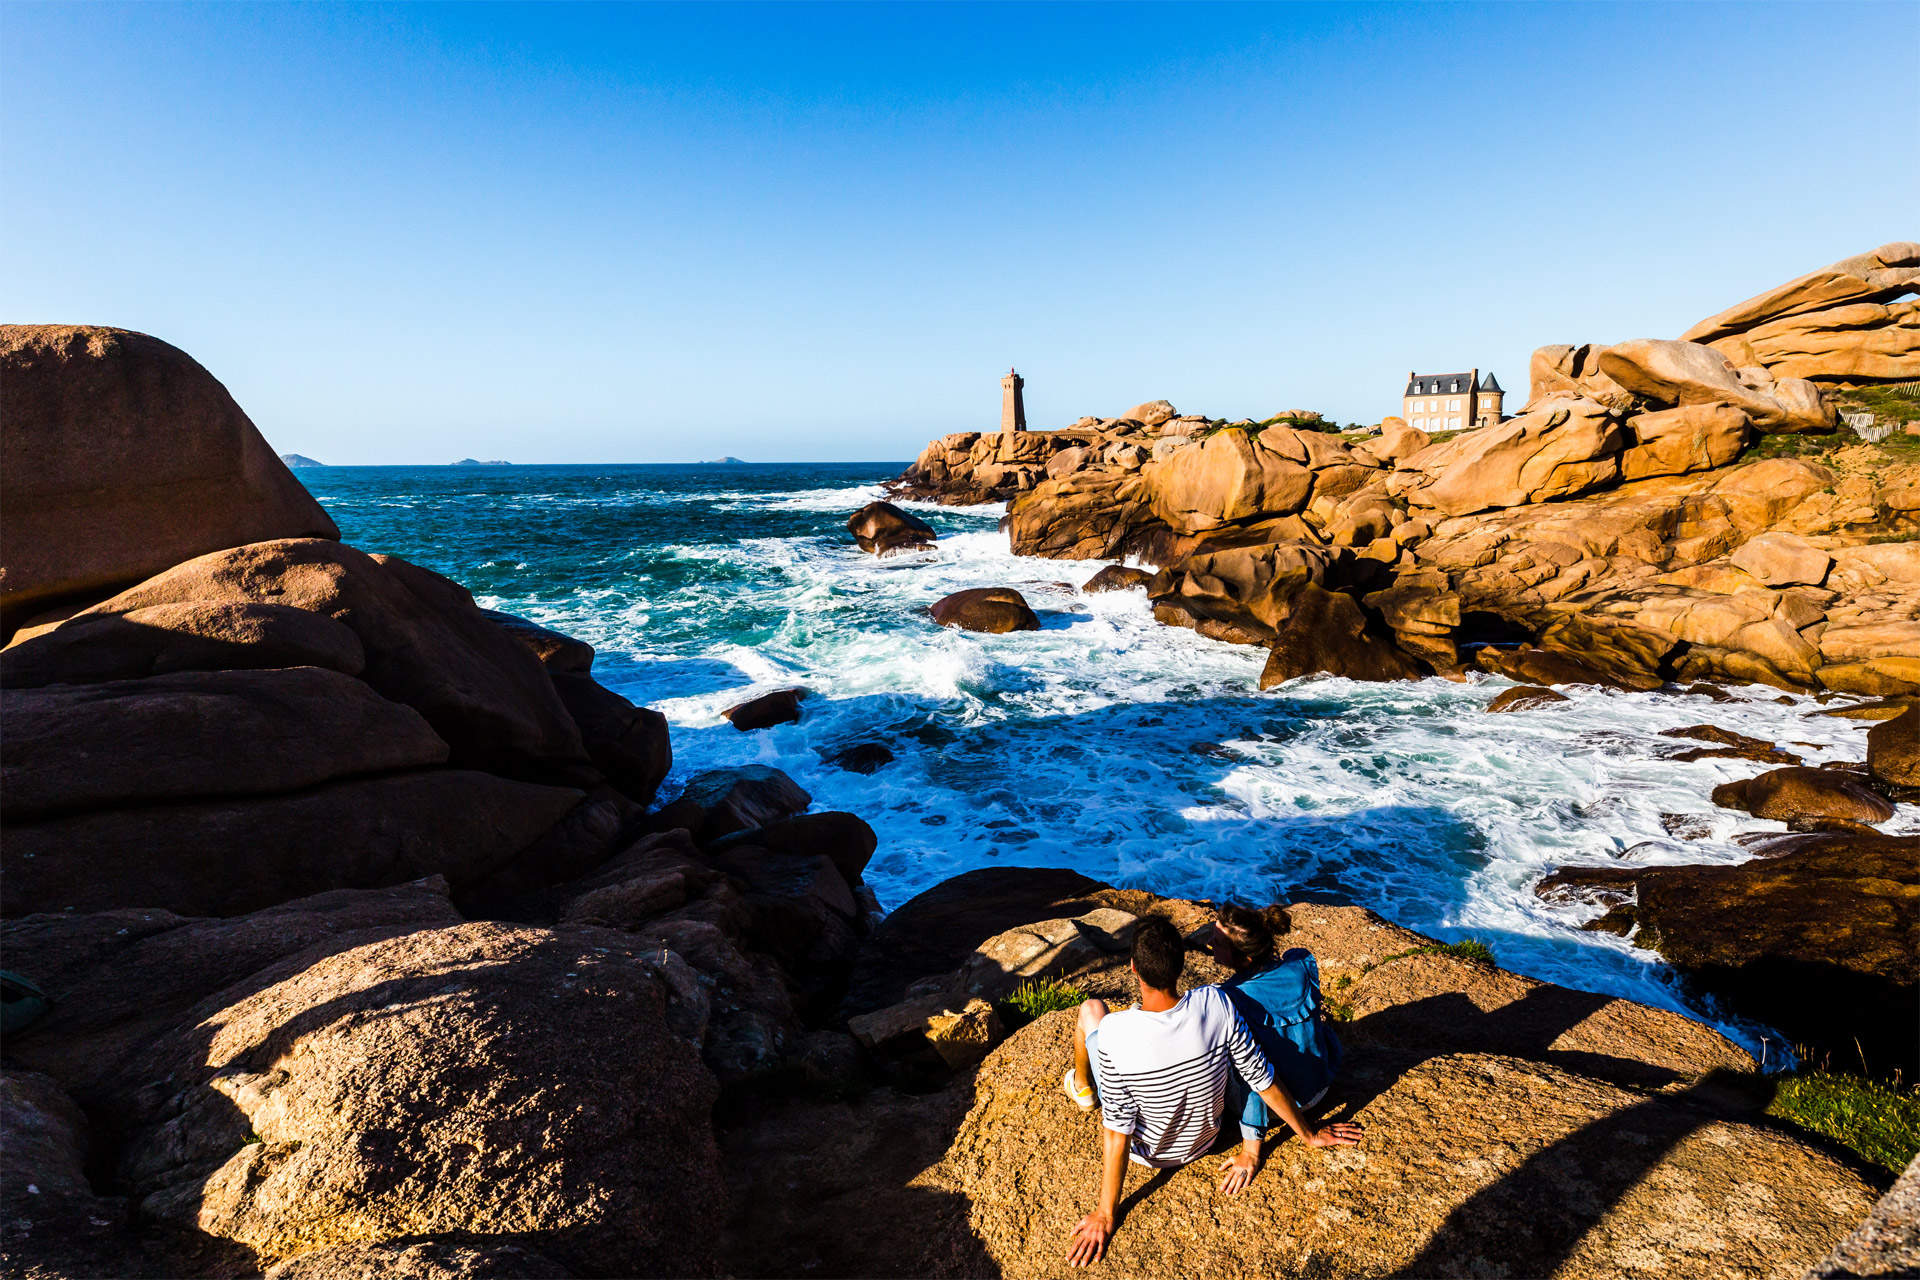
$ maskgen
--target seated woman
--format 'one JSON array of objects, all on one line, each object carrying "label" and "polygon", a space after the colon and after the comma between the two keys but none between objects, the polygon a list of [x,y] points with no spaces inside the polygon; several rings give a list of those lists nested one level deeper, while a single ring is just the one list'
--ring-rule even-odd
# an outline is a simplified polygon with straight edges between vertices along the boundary
[{"label": "seated woman", "polygon": [[[1304,1112],[1323,1098],[1341,1063],[1342,1050],[1322,1003],[1317,962],[1309,951],[1296,947],[1279,954],[1275,939],[1289,928],[1286,909],[1276,905],[1257,911],[1228,902],[1217,910],[1212,946],[1213,958],[1234,973],[1219,985],[1241,1014],[1287,1092]],[[1238,1115],[1244,1145],[1257,1149],[1263,1135],[1279,1122],[1257,1095],[1230,1087],[1226,1115]]]}]

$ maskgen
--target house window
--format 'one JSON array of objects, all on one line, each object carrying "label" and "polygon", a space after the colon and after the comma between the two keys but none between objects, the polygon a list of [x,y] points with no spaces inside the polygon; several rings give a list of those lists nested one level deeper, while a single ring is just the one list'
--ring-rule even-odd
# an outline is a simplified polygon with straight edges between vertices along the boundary
[{"label": "house window", "polygon": [[1462,420],[1458,417],[1453,417],[1449,419],[1449,428],[1456,430],[1460,429]]},{"label": "house window", "polygon": [[1415,417],[1410,425],[1415,429],[1424,429],[1424,418],[1419,417]]},{"label": "house window", "polygon": [[1453,399],[1449,401],[1448,408],[1451,411],[1459,411],[1462,407],[1460,399]]}]

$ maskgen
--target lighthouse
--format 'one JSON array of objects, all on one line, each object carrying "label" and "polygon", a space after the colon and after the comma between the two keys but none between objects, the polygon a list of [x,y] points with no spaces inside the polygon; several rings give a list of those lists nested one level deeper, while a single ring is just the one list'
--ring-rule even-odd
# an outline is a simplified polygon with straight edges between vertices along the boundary
[{"label": "lighthouse", "polygon": [[1003,392],[1001,432],[1006,433],[1026,431],[1023,395],[1024,379],[1011,367],[1001,381]]}]

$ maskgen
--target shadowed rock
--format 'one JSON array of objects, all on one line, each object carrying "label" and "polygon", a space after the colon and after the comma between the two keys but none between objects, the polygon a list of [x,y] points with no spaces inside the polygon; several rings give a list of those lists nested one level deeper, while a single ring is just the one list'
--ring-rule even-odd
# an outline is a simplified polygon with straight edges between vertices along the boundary
[{"label": "shadowed rock", "polygon": [[1293,596],[1291,612],[1280,627],[1259,682],[1262,690],[1304,675],[1326,673],[1357,680],[1386,681],[1419,678],[1422,669],[1393,643],[1390,632],[1370,619],[1352,596],[1328,591],[1310,582],[1301,585]]},{"label": "shadowed rock", "polygon": [[24,631],[0,654],[0,687],[12,689],[130,679],[188,671],[249,670],[305,666],[322,667],[357,677],[367,664],[364,647],[352,629],[324,614],[279,604],[244,602],[162,604],[121,613],[84,614],[30,636]]},{"label": "shadowed rock", "polygon": [[649,804],[672,767],[672,748],[666,719],[660,712],[636,705],[584,674],[553,671],[553,686],[577,727],[589,759],[610,784],[639,804]]},{"label": "shadowed rock", "polygon": [[562,818],[581,798],[580,791],[521,783],[473,771],[441,770],[374,779],[330,783],[294,795],[168,804],[102,811],[10,825],[0,856],[4,915],[153,906],[184,915],[236,915],[329,889],[380,887],[441,873],[458,888],[492,872]]},{"label": "shadowed rock", "polygon": [[595,655],[593,645],[513,614],[482,608],[481,613],[526,646],[550,671],[584,673],[590,671]]},{"label": "shadowed rock", "polygon": [[382,698],[360,681],[319,667],[268,671],[197,672],[88,685],[5,691],[0,698],[8,739],[5,763],[0,766],[0,815],[10,822],[105,806],[294,791],[346,776],[437,765],[446,761],[449,748],[414,710]]}]

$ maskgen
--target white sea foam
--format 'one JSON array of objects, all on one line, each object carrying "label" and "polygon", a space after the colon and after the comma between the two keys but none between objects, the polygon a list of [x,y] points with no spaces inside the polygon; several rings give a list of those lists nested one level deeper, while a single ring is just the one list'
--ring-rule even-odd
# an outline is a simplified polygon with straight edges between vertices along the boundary
[{"label": "white sea foam", "polygon": [[[1100,564],[1015,558],[993,523],[1002,509],[917,505],[943,532],[936,550],[877,559],[834,537],[787,537],[667,548],[692,581],[642,601],[590,591],[523,610],[596,643],[602,680],[665,713],[674,726],[675,782],[714,767],[760,762],[784,769],[812,793],[817,807],[858,812],[881,836],[868,877],[889,907],[953,874],[984,865],[1069,866],[1097,878],[1174,895],[1261,900],[1305,894],[1350,899],[1440,938],[1478,937],[1521,973],[1703,1015],[1752,1047],[1757,1030],[1686,1001],[1665,965],[1623,938],[1580,930],[1596,908],[1543,902],[1532,887],[1556,865],[1732,863],[1749,857],[1733,836],[1783,827],[1710,805],[1712,786],[1756,771],[1748,761],[1663,759],[1684,745],[1659,731],[1703,721],[1775,741],[1813,762],[1860,758],[1862,725],[1807,714],[1817,704],[1764,689],[1736,691],[1732,702],[1570,687],[1568,702],[1506,715],[1483,712],[1505,680],[1369,684],[1315,677],[1264,693],[1255,687],[1265,653],[1154,623],[1141,592],[1080,593]],[[924,609],[952,590],[1017,585],[1043,619],[1041,631],[993,637],[938,628]],[[797,684],[810,690],[801,722],[751,734],[734,731],[719,712],[757,693]],[[875,486],[728,498],[785,510],[844,512],[879,494]],[[827,763],[845,746],[883,742],[896,759],[868,776]],[[1692,814],[1707,834],[1691,841],[1668,834],[1662,814]],[[733,609],[766,619],[743,634],[721,623]],[[677,618],[692,638],[663,649],[661,628]],[[1909,807],[1890,829],[1918,829]]]}]

